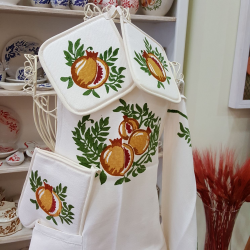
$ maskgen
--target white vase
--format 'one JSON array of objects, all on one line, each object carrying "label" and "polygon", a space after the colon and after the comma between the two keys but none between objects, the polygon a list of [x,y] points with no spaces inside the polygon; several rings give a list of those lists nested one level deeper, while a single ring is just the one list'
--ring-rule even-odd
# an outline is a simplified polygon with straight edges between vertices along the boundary
[{"label": "white vase", "polygon": [[69,3],[70,9],[75,10],[83,10],[85,6],[89,1],[87,0],[69,0]]},{"label": "white vase", "polygon": [[137,10],[138,12],[139,4],[139,0],[121,0],[120,2],[121,6],[125,8],[129,8],[129,10],[130,14],[136,14]]},{"label": "white vase", "polygon": [[51,7],[50,2],[52,1],[48,0],[30,0],[32,6],[37,7],[42,7],[47,8]]},{"label": "white vase", "polygon": [[140,0],[141,2],[142,10],[143,14],[147,15],[162,16],[166,15],[167,13],[170,9],[173,3],[173,0]]},{"label": "white vase", "polygon": [[51,4],[53,8],[62,9],[69,9],[69,0],[51,0]]}]

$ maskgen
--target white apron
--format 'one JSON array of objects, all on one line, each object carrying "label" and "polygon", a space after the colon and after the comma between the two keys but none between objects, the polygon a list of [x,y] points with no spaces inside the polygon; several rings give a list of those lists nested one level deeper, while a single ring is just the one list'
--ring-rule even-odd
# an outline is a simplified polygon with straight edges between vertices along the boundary
[{"label": "white apron", "polygon": [[[197,237],[196,231],[195,208],[196,191],[192,159],[191,142],[184,102],[181,98],[165,52],[159,44],[124,18],[120,9],[123,37],[123,41],[110,17],[117,10],[113,6],[109,12],[79,25],[52,38],[45,42],[39,52],[40,61],[59,97],[57,117],[58,121],[55,154],[50,155],[50,171],[42,164],[48,160],[37,156],[30,168],[20,200],[20,218],[25,227],[34,227],[30,250],[54,249],[111,250],[195,250]],[[158,163],[158,141],[163,131],[165,126],[164,151],[162,213],[163,226],[160,224],[158,199],[156,187]],[[79,187],[80,172],[75,178],[76,169],[85,169],[83,182],[92,184],[84,188]],[[36,181],[40,173],[46,177],[44,184]],[[94,37],[87,36],[95,29],[96,33]],[[62,171],[57,172],[62,164]],[[108,34],[102,42],[104,34]],[[53,169],[57,169],[53,177]],[[67,188],[62,186],[67,182]],[[44,154],[41,150],[37,154]],[[38,170],[37,176],[33,175]],[[62,155],[62,161],[58,160]]]}]

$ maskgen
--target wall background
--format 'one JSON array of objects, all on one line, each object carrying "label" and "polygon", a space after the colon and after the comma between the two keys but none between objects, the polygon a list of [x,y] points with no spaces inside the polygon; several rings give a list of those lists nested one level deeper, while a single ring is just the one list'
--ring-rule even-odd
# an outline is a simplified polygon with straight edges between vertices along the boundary
[{"label": "wall background", "polygon": [[[235,110],[228,108],[228,103],[237,32],[240,4],[240,0],[190,0],[188,20],[186,47],[184,70],[186,86],[185,91],[187,98],[187,106],[192,138],[192,144],[194,148],[204,149],[210,147],[214,149],[226,146],[236,149],[237,155],[240,162],[244,161],[247,157],[250,157],[250,110]],[[238,216],[232,239],[231,250],[243,250],[250,234],[250,204],[244,204]],[[199,198],[197,198],[197,214],[198,228],[199,250],[203,250],[204,246],[205,230],[205,222],[202,204]]]}]

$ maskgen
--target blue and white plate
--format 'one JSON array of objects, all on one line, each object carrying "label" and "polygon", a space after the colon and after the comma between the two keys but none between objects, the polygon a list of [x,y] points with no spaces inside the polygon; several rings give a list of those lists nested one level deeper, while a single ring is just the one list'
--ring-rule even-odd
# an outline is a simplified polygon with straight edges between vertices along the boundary
[{"label": "blue and white plate", "polygon": [[2,59],[3,65],[6,70],[7,74],[12,78],[15,78],[16,74],[18,68],[23,66],[25,61],[24,53],[25,54],[30,54],[37,55],[41,44],[41,42],[37,39],[33,37],[27,36],[21,36],[13,39],[8,42],[4,48],[3,52],[2,53]]},{"label": "blue and white plate", "polygon": [[53,88],[51,84],[52,83],[40,83],[42,84],[37,84],[37,90],[44,91],[48,90],[52,90]]}]

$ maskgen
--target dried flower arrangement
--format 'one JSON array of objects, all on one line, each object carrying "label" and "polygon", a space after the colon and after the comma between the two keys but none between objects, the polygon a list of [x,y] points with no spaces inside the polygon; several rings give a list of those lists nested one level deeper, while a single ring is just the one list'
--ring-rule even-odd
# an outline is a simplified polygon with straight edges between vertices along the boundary
[{"label": "dried flower arrangement", "polygon": [[212,152],[211,150],[206,150],[203,152],[199,152],[198,150],[194,150],[193,154],[195,175],[196,177],[197,191],[199,196],[203,202],[205,211],[207,227],[206,238],[204,250],[227,250],[229,245],[233,229],[238,212],[240,208],[245,201],[250,201],[250,158],[241,166],[237,163],[234,150],[225,149],[227,150],[221,150],[219,157],[218,158],[216,152]]}]

